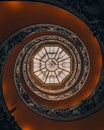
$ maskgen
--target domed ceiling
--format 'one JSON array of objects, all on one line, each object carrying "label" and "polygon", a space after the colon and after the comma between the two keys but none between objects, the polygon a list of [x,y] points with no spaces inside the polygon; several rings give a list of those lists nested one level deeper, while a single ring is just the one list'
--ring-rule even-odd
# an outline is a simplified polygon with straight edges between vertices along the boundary
[{"label": "domed ceiling", "polygon": [[[1,102],[1,114],[0,118],[1,122],[0,127],[4,130],[20,130],[18,129],[27,130],[38,130],[47,129],[54,130],[58,129],[63,130],[63,129],[68,130],[83,130],[81,129],[90,130],[92,125],[83,125],[86,121],[94,123],[96,115],[97,111],[104,106],[104,90],[103,86],[104,82],[104,64],[103,66],[104,58],[104,47],[102,34],[103,34],[102,22],[103,18],[99,14],[103,11],[99,9],[95,11],[94,9],[99,6],[91,1],[86,2],[77,0],[76,2],[64,0],[65,1],[57,0],[50,1],[46,0],[41,1],[31,2],[1,2],[0,9],[3,13],[0,16],[2,16],[1,24],[0,39],[1,42],[0,47],[0,64],[1,74],[0,72],[1,86],[0,96]],[[101,121],[101,128],[96,127],[92,126],[96,130],[103,130],[103,124]],[[100,2],[97,3],[101,6]],[[96,117],[96,122],[98,123]]]}]

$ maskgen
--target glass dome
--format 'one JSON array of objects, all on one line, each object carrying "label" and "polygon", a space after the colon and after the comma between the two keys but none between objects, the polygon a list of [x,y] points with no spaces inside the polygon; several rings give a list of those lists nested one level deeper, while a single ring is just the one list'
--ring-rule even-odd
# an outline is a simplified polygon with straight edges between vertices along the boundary
[{"label": "glass dome", "polygon": [[64,50],[64,49],[59,46],[45,46],[43,47],[42,47],[40,51],[36,54],[33,57],[33,71],[34,75],[36,75],[42,82],[46,84],[55,83],[55,84],[60,83],[66,78],[69,73],[70,75],[71,69],[71,58]]}]

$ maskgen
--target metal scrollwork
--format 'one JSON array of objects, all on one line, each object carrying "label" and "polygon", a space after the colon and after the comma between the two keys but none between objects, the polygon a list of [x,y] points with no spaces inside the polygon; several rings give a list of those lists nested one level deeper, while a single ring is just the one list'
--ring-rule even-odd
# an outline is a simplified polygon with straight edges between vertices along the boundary
[{"label": "metal scrollwork", "polygon": [[[29,97],[22,89],[19,85],[18,83],[18,86],[19,90],[25,101],[34,109],[36,109],[37,113],[40,113],[40,115],[44,115],[48,118],[52,117],[51,118],[51,119],[65,121],[73,120],[82,118],[91,114],[95,112],[104,106],[104,60],[104,17],[103,0],[95,0],[97,1],[89,0],[75,0],[75,2],[72,0],[47,0],[35,0],[35,2],[39,2],[46,3],[60,7],[74,14],[84,21],[90,28],[96,37],[98,39],[102,54],[103,64],[101,75],[99,82],[93,93],[86,99],[79,104],[73,107],[74,108],[58,109],[59,110],[55,109],[45,108],[40,105],[34,104],[32,102],[29,98]],[[13,34],[0,44],[0,80],[1,92],[2,90],[2,76],[5,63],[10,53],[16,45],[21,43],[24,38],[32,33],[38,29],[38,27],[36,28],[32,28],[28,27],[24,32],[24,29],[22,29]],[[6,104],[2,103],[0,106],[0,128],[2,128],[5,130],[13,129],[14,130],[20,130],[19,125],[18,127],[15,121],[14,123],[14,120],[10,114],[9,115],[11,118],[12,119],[8,120],[8,116],[9,110],[3,106],[6,106]],[[2,94],[0,94],[2,101],[3,103],[3,101]],[[5,127],[2,126],[5,120],[6,124],[4,124]],[[2,109],[4,107],[7,110]],[[81,44],[79,43],[78,43],[79,45]]]}]

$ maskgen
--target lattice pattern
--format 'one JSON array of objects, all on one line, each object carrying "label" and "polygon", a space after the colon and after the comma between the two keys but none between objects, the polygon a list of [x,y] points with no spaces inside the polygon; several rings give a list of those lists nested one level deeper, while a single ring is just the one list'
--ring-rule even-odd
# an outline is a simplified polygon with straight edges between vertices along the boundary
[{"label": "lattice pattern", "polygon": [[69,55],[63,50],[63,48],[56,46],[46,46],[42,48],[33,58],[33,73],[44,83],[59,83],[63,81],[70,72],[71,70],[71,59]]}]

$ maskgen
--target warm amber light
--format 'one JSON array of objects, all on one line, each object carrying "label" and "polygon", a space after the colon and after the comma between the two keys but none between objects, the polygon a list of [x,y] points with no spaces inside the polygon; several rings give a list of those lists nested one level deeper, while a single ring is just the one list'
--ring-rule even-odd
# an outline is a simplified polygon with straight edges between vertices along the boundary
[{"label": "warm amber light", "polygon": [[25,127],[27,126],[23,127],[23,130],[31,130],[30,127]]},{"label": "warm amber light", "polygon": [[10,2],[6,2],[5,5],[13,8],[17,8],[17,9],[23,4],[21,2],[17,1],[12,1]]}]

